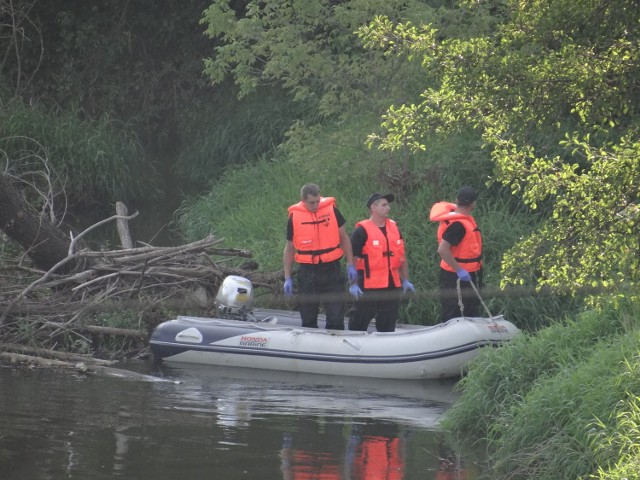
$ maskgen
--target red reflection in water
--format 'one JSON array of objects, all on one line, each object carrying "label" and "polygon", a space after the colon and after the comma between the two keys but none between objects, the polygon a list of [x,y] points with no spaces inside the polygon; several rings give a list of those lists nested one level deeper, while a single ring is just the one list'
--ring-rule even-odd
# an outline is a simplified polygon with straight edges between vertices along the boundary
[{"label": "red reflection in water", "polygon": [[332,453],[311,453],[292,445],[292,436],[286,433],[281,451],[283,480],[402,480],[404,476],[404,459],[402,439],[397,437],[369,436],[352,435],[347,443],[346,450],[343,455]]},{"label": "red reflection in water", "polygon": [[402,454],[400,438],[388,438],[376,436],[363,437],[356,450],[353,463],[353,478],[365,480],[402,480],[404,473],[404,459]]},{"label": "red reflection in water", "polygon": [[288,453],[288,468],[284,480],[342,480],[341,469],[337,463],[337,459],[331,455],[324,454],[314,455],[303,451],[293,450]]}]

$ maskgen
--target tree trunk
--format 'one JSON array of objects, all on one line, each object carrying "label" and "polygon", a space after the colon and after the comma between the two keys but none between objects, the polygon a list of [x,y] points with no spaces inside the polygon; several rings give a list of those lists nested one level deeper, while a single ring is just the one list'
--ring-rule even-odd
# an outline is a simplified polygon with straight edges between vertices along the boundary
[{"label": "tree trunk", "polygon": [[0,174],[0,229],[11,239],[22,247],[37,267],[43,270],[48,270],[67,256],[70,243],[70,239],[44,217],[40,216],[37,212],[23,197],[21,193],[12,183],[8,176]]}]

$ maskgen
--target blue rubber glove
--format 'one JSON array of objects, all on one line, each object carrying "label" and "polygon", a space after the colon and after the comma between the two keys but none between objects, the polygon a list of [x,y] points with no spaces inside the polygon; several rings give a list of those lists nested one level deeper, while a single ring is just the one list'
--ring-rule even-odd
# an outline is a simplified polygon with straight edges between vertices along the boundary
[{"label": "blue rubber glove", "polygon": [[355,283],[357,280],[357,271],[354,265],[350,264],[348,264],[347,269],[348,282],[351,284]]},{"label": "blue rubber glove", "polygon": [[285,296],[292,296],[294,292],[293,291],[293,284],[292,280],[290,277],[286,278],[285,277],[284,288],[283,286],[284,292]]},{"label": "blue rubber glove", "polygon": [[402,281],[402,285],[403,293],[405,294],[409,291],[415,293],[415,288],[413,284],[407,279],[405,279]]},{"label": "blue rubber glove", "polygon": [[458,277],[461,281],[470,282],[471,282],[472,279],[469,273],[464,269],[461,268],[456,271]]},{"label": "blue rubber glove", "polygon": [[359,286],[355,283],[351,285],[349,289],[349,293],[358,301],[359,297],[363,295],[363,293]]}]

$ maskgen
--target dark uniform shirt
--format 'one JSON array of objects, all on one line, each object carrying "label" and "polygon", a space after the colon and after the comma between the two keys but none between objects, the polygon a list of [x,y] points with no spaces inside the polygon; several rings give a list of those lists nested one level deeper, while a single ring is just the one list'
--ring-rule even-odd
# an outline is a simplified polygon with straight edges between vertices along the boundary
[{"label": "dark uniform shirt", "polygon": [[443,234],[442,239],[446,240],[450,244],[455,246],[459,244],[462,240],[466,233],[466,229],[461,222],[453,222],[446,228]]}]

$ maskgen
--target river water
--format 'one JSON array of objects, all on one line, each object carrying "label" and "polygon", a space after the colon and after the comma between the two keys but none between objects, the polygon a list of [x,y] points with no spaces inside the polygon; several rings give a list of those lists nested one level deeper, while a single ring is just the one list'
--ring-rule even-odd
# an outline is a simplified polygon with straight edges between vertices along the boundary
[{"label": "river water", "polygon": [[152,382],[40,369],[0,368],[0,480],[120,479],[135,480],[252,479],[392,480],[477,478],[478,466],[447,448],[437,423],[456,399],[452,381],[392,381],[173,364],[154,365],[150,362],[123,365],[119,367],[150,375]]}]

